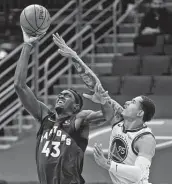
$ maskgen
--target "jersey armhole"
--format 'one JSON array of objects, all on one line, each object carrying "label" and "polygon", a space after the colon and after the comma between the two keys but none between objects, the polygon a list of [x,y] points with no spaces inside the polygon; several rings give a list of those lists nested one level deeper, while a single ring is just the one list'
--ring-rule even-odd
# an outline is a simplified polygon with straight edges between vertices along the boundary
[{"label": "jersey armhole", "polygon": [[154,140],[155,138],[155,136],[150,132],[146,132],[142,133],[135,137],[133,141],[132,142],[132,146],[131,144],[132,150],[136,156],[138,156],[138,152],[135,148],[135,144],[137,140],[141,137],[145,135],[149,135],[149,134],[153,136]]},{"label": "jersey armhole", "polygon": [[[49,114],[46,115],[40,122],[40,127],[37,133],[37,137],[40,135],[42,131],[44,126],[44,122],[48,117],[53,115],[54,114],[51,110],[49,113]],[[42,113],[42,112],[41,111],[41,113]]]}]

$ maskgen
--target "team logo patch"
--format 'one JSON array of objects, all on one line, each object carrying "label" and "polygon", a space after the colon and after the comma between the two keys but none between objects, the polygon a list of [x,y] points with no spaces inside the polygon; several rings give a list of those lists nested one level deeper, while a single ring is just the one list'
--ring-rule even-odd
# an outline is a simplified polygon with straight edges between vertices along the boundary
[{"label": "team logo patch", "polygon": [[66,121],[62,124],[65,126],[67,126],[71,124],[71,122],[70,121]]},{"label": "team logo patch", "polygon": [[128,154],[128,148],[126,143],[123,139],[119,137],[115,137],[112,141],[110,149],[110,159],[111,159],[116,162],[121,163],[125,160]]}]

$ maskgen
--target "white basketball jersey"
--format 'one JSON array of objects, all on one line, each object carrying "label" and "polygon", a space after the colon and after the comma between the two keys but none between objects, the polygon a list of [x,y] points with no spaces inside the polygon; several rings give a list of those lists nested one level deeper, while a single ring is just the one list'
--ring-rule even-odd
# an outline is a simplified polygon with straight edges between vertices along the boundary
[{"label": "white basketball jersey", "polygon": [[[149,134],[152,133],[150,128],[147,128],[147,126],[141,129],[128,131],[124,133],[123,130],[123,122],[121,122],[113,126],[110,138],[109,150],[108,154],[108,158],[109,162],[111,160],[118,163],[121,163],[129,165],[134,165],[137,157],[137,152],[134,147],[134,142],[141,136],[145,134]],[[133,182],[132,182],[125,178],[114,175],[110,172],[109,173],[110,175],[113,183],[116,184],[133,184]],[[140,182],[135,184],[146,184],[150,183],[148,182],[149,174],[149,167],[146,173],[145,171],[145,174],[144,179]]]}]

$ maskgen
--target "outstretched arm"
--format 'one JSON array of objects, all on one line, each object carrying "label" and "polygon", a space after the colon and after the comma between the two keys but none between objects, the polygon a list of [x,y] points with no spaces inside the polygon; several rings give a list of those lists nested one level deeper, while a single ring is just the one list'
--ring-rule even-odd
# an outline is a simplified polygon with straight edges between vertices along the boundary
[{"label": "outstretched arm", "polygon": [[47,106],[41,102],[37,100],[34,94],[31,90],[26,84],[27,73],[28,65],[29,58],[33,43],[39,39],[39,37],[32,37],[28,36],[23,30],[24,41],[23,48],[19,59],[17,63],[17,67],[15,72],[14,81],[14,86],[17,94],[25,108],[34,118],[39,120],[40,121],[47,115],[49,110]]},{"label": "outstretched arm", "polygon": [[82,79],[89,89],[95,93],[92,97],[91,100],[95,102],[95,103],[99,103],[102,104],[102,107],[105,118],[109,121],[109,120],[118,121],[122,118],[120,114],[121,114],[123,108],[116,101],[112,100],[108,94],[103,88],[100,81],[96,75],[94,73],[81,59],[77,54],[77,53],[67,46],[64,40],[57,34],[55,35],[53,35],[53,39],[56,45],[59,46],[60,49],[58,51],[61,55],[69,57],[73,58],[72,59],[72,61],[76,69],[76,70]]},{"label": "outstretched arm", "polygon": [[99,119],[103,119],[103,115],[102,111],[97,111],[87,110],[83,110],[77,114],[75,122],[75,128],[78,129],[79,129],[82,124],[85,123],[90,123],[95,120]]}]

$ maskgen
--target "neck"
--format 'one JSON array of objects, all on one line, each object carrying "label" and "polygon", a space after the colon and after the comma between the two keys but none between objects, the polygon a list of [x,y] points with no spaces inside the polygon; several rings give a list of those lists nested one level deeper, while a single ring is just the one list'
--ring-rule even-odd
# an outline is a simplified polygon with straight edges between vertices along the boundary
[{"label": "neck", "polygon": [[61,121],[63,121],[68,120],[73,118],[73,116],[72,115],[62,114],[57,114],[56,112],[56,120]]},{"label": "neck", "polygon": [[142,127],[144,123],[143,122],[142,120],[138,119],[134,120],[130,119],[124,119],[124,126],[126,130],[132,130],[137,129]]}]

